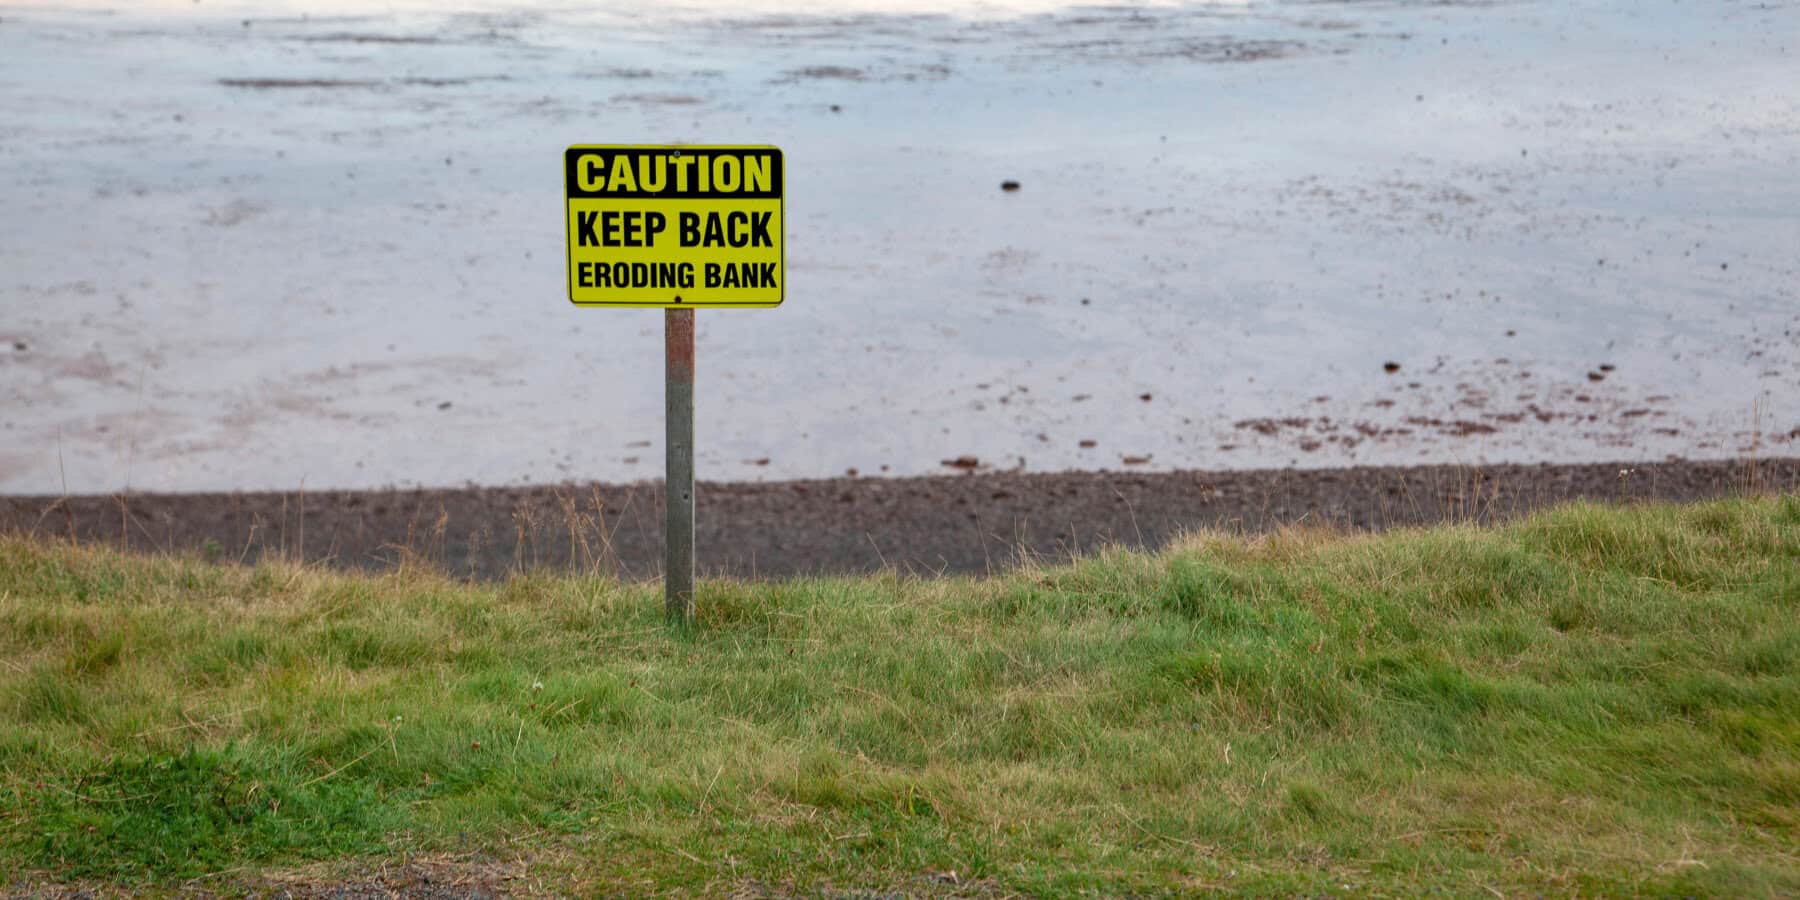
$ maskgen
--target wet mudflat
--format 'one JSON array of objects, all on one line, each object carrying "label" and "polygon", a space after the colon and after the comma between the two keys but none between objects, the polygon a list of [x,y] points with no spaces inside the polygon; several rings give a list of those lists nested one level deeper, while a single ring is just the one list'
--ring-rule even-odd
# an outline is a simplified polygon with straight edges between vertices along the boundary
[{"label": "wet mudflat", "polygon": [[1800,180],[1800,97],[1792,89],[1800,9],[1790,4],[1544,0],[1492,3],[1259,2],[1098,7],[1018,1],[974,7],[911,0],[568,8],[541,3],[0,4],[0,171],[0,491],[16,494],[629,482],[661,474],[661,338],[656,312],[571,309],[564,300],[558,158],[577,141],[759,141],[782,145],[790,162],[787,305],[699,317],[699,470],[716,481],[1124,468],[1136,471],[1729,457],[1786,452],[1800,437]]},{"label": "wet mudflat", "polygon": [[[1252,533],[1293,525],[1369,529],[1444,522],[1494,522],[1550,504],[1574,500],[1695,500],[1754,490],[1800,490],[1800,458],[1753,462],[1399,467],[1158,473],[973,474],[959,477],[867,478],[699,485],[697,537],[698,565],[707,574],[768,577],[895,570],[920,574],[982,574],[1010,569],[1026,558],[1055,563],[1111,545],[1157,548],[1176,535],[1199,528]],[[662,566],[662,486],[658,482],[519,488],[0,498],[0,528],[249,562],[270,553],[376,570],[410,561],[481,579],[537,570],[603,571],[629,578],[654,577]]]}]

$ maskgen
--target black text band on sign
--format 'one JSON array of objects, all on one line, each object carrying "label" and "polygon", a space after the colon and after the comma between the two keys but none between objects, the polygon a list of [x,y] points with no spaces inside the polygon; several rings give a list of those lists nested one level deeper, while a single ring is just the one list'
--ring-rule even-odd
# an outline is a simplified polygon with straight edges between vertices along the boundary
[{"label": "black text band on sign", "polygon": [[772,148],[684,151],[679,148],[662,149],[572,147],[565,152],[567,197],[578,198],[776,198],[782,194],[782,155]]}]

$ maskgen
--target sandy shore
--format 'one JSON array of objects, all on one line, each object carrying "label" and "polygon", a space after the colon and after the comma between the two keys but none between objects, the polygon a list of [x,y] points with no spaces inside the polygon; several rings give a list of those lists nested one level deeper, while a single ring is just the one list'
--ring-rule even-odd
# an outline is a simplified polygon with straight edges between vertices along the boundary
[{"label": "sandy shore", "polygon": [[[1206,528],[1256,532],[1298,523],[1376,529],[1452,520],[1493,521],[1573,498],[1693,500],[1749,489],[1800,489],[1800,458],[1745,462],[1688,462],[1569,465],[1438,466],[1213,472],[1004,474],[701,484],[698,497],[699,564],[707,573],[762,577],[874,571],[887,567],[917,573],[983,573],[1012,567],[1024,556],[1056,561],[1112,543],[1156,548],[1183,531]],[[462,576],[493,577],[523,569],[599,568],[633,578],[653,577],[660,568],[662,503],[660,482],[507,488],[0,498],[0,528],[249,561],[274,552],[345,566],[379,569],[412,555]]]}]

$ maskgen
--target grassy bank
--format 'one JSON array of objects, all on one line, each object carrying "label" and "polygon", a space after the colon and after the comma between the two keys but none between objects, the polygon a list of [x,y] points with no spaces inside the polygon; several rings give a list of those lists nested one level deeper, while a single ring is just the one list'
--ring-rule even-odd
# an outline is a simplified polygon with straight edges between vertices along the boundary
[{"label": "grassy bank", "polygon": [[886,889],[996,893],[1259,891],[1777,895],[1800,893],[1800,497],[1676,506],[1566,507],[1496,530],[1445,528],[1367,536],[1290,533],[1252,540],[1198,536],[1158,555],[1115,553],[990,580],[878,578],[702,585],[699,626],[683,634],[662,627],[657,587],[575,577],[520,577],[501,585],[467,585],[415,570],[362,578],[275,563],[242,568],[0,538],[0,870],[128,886],[245,885],[315,860],[384,860],[412,853],[474,854],[507,862],[531,884],[588,892]]}]

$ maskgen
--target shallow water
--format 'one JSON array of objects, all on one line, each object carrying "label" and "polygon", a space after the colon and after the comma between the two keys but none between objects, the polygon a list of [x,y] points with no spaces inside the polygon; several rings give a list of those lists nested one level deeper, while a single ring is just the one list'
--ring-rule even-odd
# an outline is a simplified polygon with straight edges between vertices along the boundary
[{"label": "shallow water", "polygon": [[813,2],[800,15],[738,5],[617,5],[600,14],[533,2],[483,3],[450,13],[424,3],[147,4],[115,8],[0,5],[0,492],[489,484],[654,477],[661,472],[661,314],[569,307],[563,290],[560,149],[575,142],[769,142],[787,151],[788,299],[782,309],[699,314],[700,477],[736,479],[946,471],[944,459],[1031,470],[1637,459],[1792,453],[1800,418],[1800,4],[1739,2],[1287,2],[1099,7],[1026,0],[964,8],[930,0]]}]

